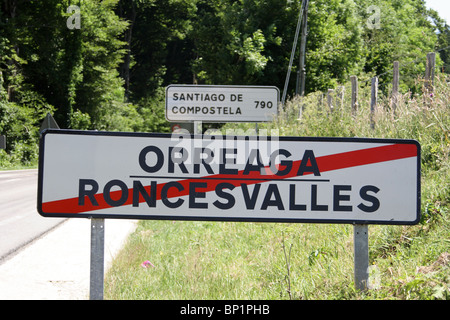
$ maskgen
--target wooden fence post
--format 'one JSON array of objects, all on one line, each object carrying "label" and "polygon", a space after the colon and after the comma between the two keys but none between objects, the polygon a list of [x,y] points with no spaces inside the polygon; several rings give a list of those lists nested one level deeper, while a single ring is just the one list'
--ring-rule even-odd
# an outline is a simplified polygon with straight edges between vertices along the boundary
[{"label": "wooden fence post", "polygon": [[351,83],[351,108],[352,116],[356,116],[356,112],[358,108],[358,81],[356,76],[352,76],[350,77]]},{"label": "wooden fence post", "polygon": [[340,104],[339,105],[339,109],[340,107],[343,113],[344,105],[345,87],[346,86],[338,86],[337,90],[336,99],[336,105]]},{"label": "wooden fence post", "polygon": [[394,61],[393,66],[393,83],[392,100],[392,104],[394,112],[395,112],[396,109],[398,104],[399,86],[399,63],[398,61]]},{"label": "wooden fence post", "polygon": [[374,114],[375,110],[377,107],[378,84],[378,77],[374,77],[372,78],[371,89],[371,93],[370,112],[370,125],[371,129],[374,129],[375,125],[374,118]]},{"label": "wooden fence post", "polygon": [[320,107],[321,109],[323,105],[323,101],[324,95],[321,91],[318,97],[318,103]]},{"label": "wooden fence post", "polygon": [[434,85],[435,65],[435,52],[432,52],[427,54],[427,61],[425,77],[426,82],[425,80],[426,89],[430,91],[433,91]]},{"label": "wooden fence post", "polygon": [[345,108],[344,107],[344,100],[345,90],[345,86],[339,86],[337,87],[336,98],[336,107],[340,109],[341,118],[342,117],[344,117]]},{"label": "wooden fence post", "polygon": [[329,107],[331,112],[333,112],[334,107],[332,101],[332,95],[334,91],[333,89],[328,89],[327,95],[327,99],[328,107]]}]

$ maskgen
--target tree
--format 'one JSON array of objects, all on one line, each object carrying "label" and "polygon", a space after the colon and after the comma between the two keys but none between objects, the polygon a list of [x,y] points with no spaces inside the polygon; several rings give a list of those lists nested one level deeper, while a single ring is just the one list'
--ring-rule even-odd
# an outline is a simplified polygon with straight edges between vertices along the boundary
[{"label": "tree", "polygon": [[362,26],[355,3],[350,0],[343,1],[333,0],[318,0],[310,2],[308,17],[308,34],[306,50],[306,92],[313,92],[319,90],[324,90],[335,87],[337,83],[347,81],[350,75],[355,74],[360,74],[365,62],[363,51],[364,44],[362,36]]},{"label": "tree", "polygon": [[[193,63],[193,69],[200,82],[219,84],[263,84],[281,86],[284,82],[301,4],[301,0],[295,1],[272,1],[250,0],[244,1],[217,0],[199,2],[198,16],[191,36],[195,45],[196,59]],[[310,1],[308,19],[307,62],[307,75],[306,88],[307,92],[325,88],[340,80],[346,79],[350,74],[361,70],[362,64],[358,62],[362,56],[361,26],[354,1],[322,0]],[[299,66],[295,65],[291,71],[296,72]],[[291,83],[291,93],[295,86]],[[295,77],[290,78],[295,82]]]},{"label": "tree", "polygon": [[196,82],[212,84],[273,84],[273,65],[282,60],[285,56],[277,55],[284,39],[280,36],[286,26],[282,24],[283,18],[293,17],[292,13],[286,2],[253,0],[245,1],[215,0],[213,1],[199,1],[198,6],[197,19],[193,22],[194,26],[190,35],[194,45],[195,58],[192,64]]},{"label": "tree", "polygon": [[439,52],[440,57],[443,62],[442,68],[443,72],[450,73],[450,26],[446,23],[444,19],[441,18],[435,10],[429,8],[428,15],[431,20],[438,38],[437,43],[437,48],[436,48]]},{"label": "tree", "polygon": [[[22,65],[24,75],[37,91],[42,94],[49,103],[57,108],[55,118],[62,128],[75,128],[79,123],[80,115],[85,114],[84,118],[92,122],[90,128],[104,129],[108,128],[113,129],[115,125],[108,123],[107,115],[129,108],[123,101],[123,84],[117,70],[124,53],[123,42],[119,40],[119,36],[127,26],[126,22],[122,21],[115,15],[114,10],[117,1],[101,1],[90,0],[74,2],[78,5],[81,22],[80,28],[68,28],[68,21],[74,13],[69,9],[73,2],[69,1],[47,0],[49,1],[31,1],[23,2],[19,8],[21,13],[20,18],[22,27],[15,32],[21,35],[22,40],[18,43],[22,58],[27,62]],[[129,127],[119,126],[120,129],[130,130]],[[73,116],[77,120],[72,123]]]},{"label": "tree", "polygon": [[171,1],[157,0],[121,0],[116,11],[119,16],[127,21],[129,26],[122,36],[127,44],[127,53],[125,59],[120,68],[121,75],[126,85],[126,95],[132,103],[153,96],[166,78],[171,78],[166,76],[166,72],[169,68],[174,79],[178,72],[169,66],[178,65],[189,62],[181,59],[177,54],[173,60],[170,56],[177,53],[182,49],[184,39],[191,28],[190,21],[196,9],[195,4],[197,0],[175,0]]},{"label": "tree", "polygon": [[[82,112],[90,115],[94,128],[102,130],[133,130],[128,118],[129,113],[133,113],[133,106],[125,102],[125,92],[123,79],[119,75],[118,69],[125,54],[125,43],[119,39],[128,24],[117,16],[114,11],[119,1],[115,1],[89,1],[83,2],[82,11],[82,21],[81,32],[82,44],[81,48],[83,60],[82,71],[83,80],[77,87],[76,93],[78,109]],[[113,121],[113,115],[124,121],[122,125],[118,119]],[[68,30],[72,32],[77,32],[77,30]]]},{"label": "tree", "polygon": [[53,112],[54,108],[46,102],[45,98],[35,90],[34,85],[28,81],[24,69],[28,62],[24,57],[24,44],[30,41],[29,35],[25,31],[26,26],[29,25],[30,19],[21,13],[25,1],[13,0],[3,1],[0,13],[0,126],[0,133],[7,136],[7,149],[0,151],[0,163],[2,167],[10,165],[24,164],[28,165],[33,163],[37,160],[38,143],[40,122],[48,112]]},{"label": "tree", "polygon": [[372,28],[366,27],[363,34],[365,45],[365,62],[363,72],[374,75],[380,75],[381,82],[386,82],[391,81],[392,73],[392,62],[396,60],[401,62],[402,84],[404,89],[413,87],[415,78],[420,74],[424,74],[426,57],[427,52],[434,51],[437,40],[434,27],[428,19],[428,13],[423,0],[379,0],[375,1],[357,0],[358,8],[364,22],[374,13],[367,10],[370,4],[379,8],[380,18],[379,28]]}]

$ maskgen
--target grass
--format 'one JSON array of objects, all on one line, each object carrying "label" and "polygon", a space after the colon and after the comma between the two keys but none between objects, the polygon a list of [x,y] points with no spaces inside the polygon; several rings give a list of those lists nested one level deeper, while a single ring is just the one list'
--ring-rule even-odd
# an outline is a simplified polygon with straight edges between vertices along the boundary
[{"label": "grass", "polygon": [[[129,240],[128,246],[136,254],[130,255],[128,250],[122,251],[108,275],[106,294],[109,299],[266,299],[313,298],[317,287],[335,285],[327,280],[338,276],[345,279],[350,278],[352,270],[347,268],[351,261],[351,228],[347,226],[324,225],[320,228],[313,225],[299,225],[260,223],[164,221],[141,221],[139,227]],[[286,266],[286,259],[283,253],[283,244],[292,248],[290,258],[291,267],[289,279]],[[140,265],[145,260],[149,260],[154,266],[145,268]],[[345,264],[332,263],[336,259],[349,262]]]},{"label": "grass", "polygon": [[[319,92],[301,99],[292,99],[274,122],[259,125],[259,129],[277,129],[280,135],[301,136],[346,136],[417,139],[422,145],[422,221],[416,226],[393,226],[373,225],[369,227],[370,278],[372,289],[366,292],[355,291],[353,276],[353,229],[352,225],[326,224],[296,224],[171,221],[140,221],[137,229],[130,237],[125,247],[115,259],[105,279],[105,299],[403,299],[450,299],[450,212],[449,208],[450,198],[450,91],[445,77],[441,76],[436,81],[435,92],[418,95],[405,94],[400,97],[397,109],[393,113],[390,99],[382,96],[373,118],[375,127],[371,130],[368,94],[365,88],[361,88],[359,110],[352,116],[348,97],[331,112],[327,106],[319,103]],[[227,124],[223,130],[240,128],[245,131],[255,127],[251,124]],[[140,265],[147,260],[152,262],[145,267]],[[301,108],[302,116],[298,119]]]}]

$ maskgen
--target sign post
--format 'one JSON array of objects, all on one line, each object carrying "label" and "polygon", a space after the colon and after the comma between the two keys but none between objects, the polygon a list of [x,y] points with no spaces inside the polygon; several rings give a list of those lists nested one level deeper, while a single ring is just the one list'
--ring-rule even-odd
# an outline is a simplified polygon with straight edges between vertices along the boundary
[{"label": "sign post", "polygon": [[368,233],[368,225],[355,224],[354,227],[354,266],[355,286],[357,290],[364,291],[368,289],[369,271],[368,273],[369,263]]},{"label": "sign post", "polygon": [[90,264],[90,300],[103,300],[104,286],[104,242],[105,240],[104,219],[94,218],[91,221],[91,241]]},{"label": "sign post", "polygon": [[197,134],[202,134],[202,121],[194,121],[194,132],[192,133]]},{"label": "sign post", "polygon": [[[368,224],[412,225],[420,222],[420,145],[415,140],[351,138],[323,138],[252,136],[180,135],[62,130],[49,129],[41,134],[38,185],[38,212],[45,217],[92,218],[92,252],[97,251],[103,260],[104,218],[213,221],[244,221],[282,223],[340,223],[353,224],[355,233],[355,283],[358,288],[367,288],[368,246]],[[93,258],[93,264],[104,266]]]}]

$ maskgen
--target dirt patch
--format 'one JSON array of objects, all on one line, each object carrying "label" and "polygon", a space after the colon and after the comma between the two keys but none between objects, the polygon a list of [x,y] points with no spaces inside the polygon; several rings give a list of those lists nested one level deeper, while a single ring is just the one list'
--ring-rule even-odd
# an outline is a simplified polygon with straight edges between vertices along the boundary
[{"label": "dirt patch", "polygon": [[416,272],[425,274],[437,271],[441,268],[449,265],[450,259],[450,253],[446,252],[443,252],[438,258],[435,262],[428,266],[422,266],[417,268]]}]

